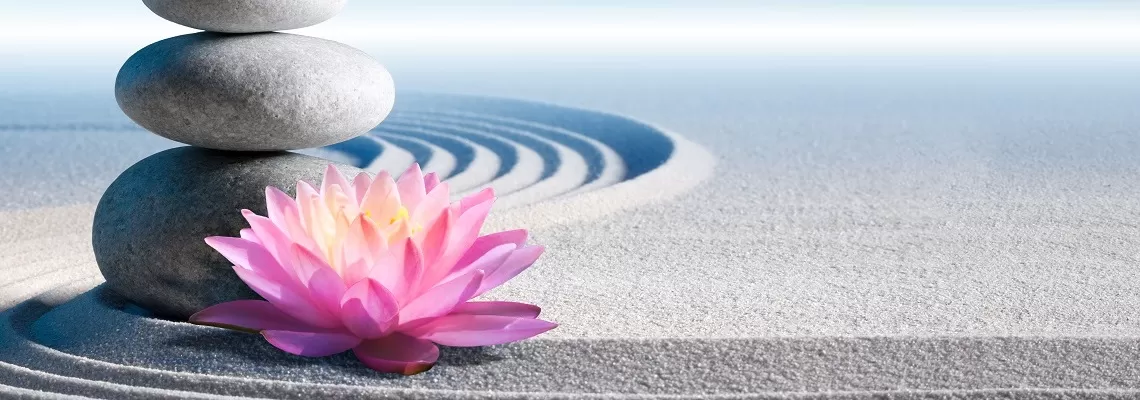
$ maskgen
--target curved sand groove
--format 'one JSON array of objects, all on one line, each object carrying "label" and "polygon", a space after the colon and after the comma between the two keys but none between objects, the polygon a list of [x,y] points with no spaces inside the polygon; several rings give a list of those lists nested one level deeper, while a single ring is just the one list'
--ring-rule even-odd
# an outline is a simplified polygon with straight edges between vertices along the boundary
[{"label": "curved sand groove", "polygon": [[[404,132],[397,130],[388,130],[383,124],[371,132],[374,134],[382,133],[391,134],[398,134],[422,140],[431,144],[439,148],[453,158],[456,164],[451,172],[442,178],[450,179],[456,175],[467,171],[475,161],[476,153],[475,145],[469,141],[432,132],[424,133],[408,132]],[[492,168],[497,170],[497,164]]]},{"label": "curved sand groove", "polygon": [[[411,135],[422,138],[448,138],[454,140],[463,146],[472,150],[471,160],[465,168],[457,172],[447,179],[453,191],[457,193],[471,190],[485,184],[493,179],[504,163],[500,154],[487,148],[481,144],[461,137],[453,137],[431,130],[411,128],[405,128],[398,130],[383,130],[383,132],[406,135]],[[403,172],[400,170],[395,173]]]},{"label": "curved sand groove", "polygon": [[89,399],[86,397],[57,394],[50,394],[43,392],[4,385],[0,384],[0,398],[11,399],[32,399],[36,400],[47,399],[59,399],[68,400]]},{"label": "curved sand groove", "polygon": [[380,133],[375,131],[371,134],[380,136],[392,142],[403,146],[403,143],[414,143],[430,152],[430,157],[422,161],[417,157],[417,161],[427,173],[433,172],[438,174],[443,179],[447,179],[456,173],[458,162],[456,156],[431,142],[420,138]]},{"label": "curved sand groove", "polygon": [[[65,208],[30,210],[0,215],[0,312],[0,344],[0,395],[32,389],[99,398],[215,398],[222,396],[265,396],[275,398],[334,398],[385,397],[412,398],[644,398],[689,396],[685,391],[656,391],[605,377],[613,374],[597,365],[643,365],[629,373],[662,375],[650,365],[667,365],[653,360],[623,360],[612,346],[629,346],[625,341],[609,343],[585,340],[536,340],[518,345],[476,350],[448,349],[439,367],[429,375],[394,380],[371,373],[350,357],[310,360],[279,354],[252,337],[139,316],[140,310],[115,304],[113,295],[90,289],[101,282],[87,243],[90,226],[91,205]],[[582,188],[594,170],[596,183],[605,171],[625,170],[625,160],[611,160],[602,166],[589,165],[607,147],[601,142],[583,153],[582,145],[590,135],[574,136],[544,122],[528,127],[516,123],[497,125],[494,114],[465,122],[453,116],[426,117],[436,112],[425,109],[412,119],[398,113],[371,135],[321,149],[369,169],[401,170],[418,159],[471,189],[498,184],[505,193],[496,221],[535,218],[535,222],[518,225],[532,227],[577,220],[584,216],[543,217],[543,213],[568,214],[565,209],[538,209],[531,205],[504,212],[509,206],[544,201],[566,201],[554,197]],[[697,171],[696,181],[707,166],[661,163],[664,175],[684,175]],[[617,198],[588,213],[583,217],[598,216],[631,206],[631,198]],[[699,162],[683,145],[649,158],[669,159],[679,156]],[[643,189],[654,183],[650,173],[611,188],[629,185]],[[559,379],[566,371],[555,366],[581,370],[580,379]],[[571,120],[585,111],[561,108]],[[505,370],[520,378],[514,381],[500,379]],[[688,379],[698,379],[699,370],[687,370]],[[20,291],[3,290],[4,285],[20,285]],[[11,232],[33,226],[32,232]],[[621,130],[610,130],[608,135],[622,135]],[[684,184],[665,189],[680,191]],[[639,351],[647,357],[659,352]]]},{"label": "curved sand groove", "polygon": [[[501,195],[505,196],[533,184],[541,179],[544,162],[543,157],[536,151],[513,140],[512,138],[486,131],[460,128],[449,126],[445,124],[433,124],[427,125],[416,123],[401,123],[389,124],[394,129],[399,129],[406,132],[410,129],[421,129],[426,128],[434,132],[448,132],[463,136],[477,142],[482,138],[494,140],[512,148],[513,156],[514,160],[504,172],[501,167],[494,179],[472,188],[465,190],[456,190],[457,195],[461,195],[477,191],[487,187],[493,187]],[[498,152],[500,159],[504,156],[504,152]],[[498,150],[503,148],[497,146]]]},{"label": "curved sand groove", "polygon": [[[490,171],[480,171],[490,176],[483,184],[499,178],[509,173],[519,164],[519,152],[521,148],[504,138],[486,134],[480,131],[428,128],[402,123],[397,119],[383,124],[387,129],[392,129],[404,134],[444,135],[461,139],[494,153],[499,161],[497,169]],[[475,169],[468,167],[469,170]]]},{"label": "curved sand groove", "polygon": [[[542,159],[543,166],[541,170],[531,171],[531,175],[536,173],[540,175],[524,187],[509,192],[500,191],[501,197],[497,203],[498,207],[507,208],[530,203],[553,197],[581,187],[587,179],[588,166],[583,156],[562,144],[525,130],[517,129],[480,122],[465,123],[446,118],[435,117],[410,120],[413,125],[440,128],[476,129],[508,138],[518,144],[534,150]],[[501,188],[492,183],[492,187]]]},{"label": "curved sand groove", "polygon": [[[476,123],[491,124],[502,128],[524,130],[555,141],[576,150],[587,162],[587,173],[585,189],[607,186],[626,179],[626,166],[623,158],[618,152],[593,136],[605,137],[605,133],[586,134],[562,128],[561,126],[516,119],[505,116],[453,111],[447,112],[440,112],[421,113],[430,116],[434,119],[467,124]],[[637,158],[636,152],[625,154]]]},{"label": "curved sand groove", "polygon": [[524,132],[556,142],[573,150],[586,162],[586,181],[583,187],[603,187],[623,180],[626,172],[621,156],[614,150],[599,141],[580,133],[545,124],[505,117],[460,111],[438,111],[426,112],[412,111],[407,114],[461,125],[492,126],[497,128]]},{"label": "curved sand groove", "polygon": [[397,135],[378,133],[374,132],[370,135],[380,138],[409,152],[417,163],[426,171],[429,165],[439,156],[446,153],[439,152],[439,149],[422,140],[415,138],[404,137]]},{"label": "curved sand groove", "polygon": [[407,126],[423,127],[438,130],[448,130],[464,132],[474,132],[486,136],[494,136],[512,142],[518,148],[524,148],[534,151],[543,158],[543,164],[538,168],[541,180],[549,178],[562,161],[554,147],[555,143],[544,139],[538,138],[526,131],[506,129],[500,126],[489,124],[480,124],[458,123],[440,118],[425,119],[404,117],[407,113],[401,115],[398,123]]},{"label": "curved sand groove", "polygon": [[[136,316],[119,310],[114,297],[96,289],[60,306],[30,302],[7,314],[0,325],[0,384],[37,387],[109,398],[129,393],[147,398],[202,394],[283,398],[376,396],[410,398],[866,398],[870,397],[921,398],[948,396],[955,398],[986,398],[1033,393],[1055,394],[1065,398],[1078,394],[1135,395],[1140,369],[1126,358],[1140,356],[1140,350],[1132,339],[957,338],[833,338],[623,341],[619,340],[538,340],[481,350],[446,349],[442,363],[429,375],[394,379],[361,372],[351,356],[304,360],[264,348],[259,337]],[[1095,390],[1068,389],[1077,377],[1113,382]],[[653,376],[664,382],[701,382],[695,387],[644,387],[640,382]],[[115,328],[114,335],[85,334]],[[511,379],[500,379],[503,371],[511,371]],[[126,345],[133,349],[128,355],[120,350]],[[937,381],[922,381],[933,375]]]},{"label": "curved sand groove", "polygon": [[412,153],[389,142],[383,139],[369,135],[366,135],[353,140],[368,140],[376,142],[384,148],[384,151],[376,158],[369,163],[363,164],[362,169],[370,172],[387,171],[403,171],[415,162],[415,157]]},{"label": "curved sand groove", "polygon": [[[426,164],[436,157],[455,158],[455,169],[445,176],[458,196],[488,187],[494,187],[501,196],[500,210],[523,206],[566,195],[570,196],[610,186],[637,177],[664,165],[674,151],[674,143],[669,135],[656,129],[618,116],[545,104],[494,98],[412,94],[406,96],[388,120],[366,137],[332,146],[333,151],[347,152],[356,165],[375,172],[380,169],[401,170],[390,166],[407,164],[409,159]],[[373,148],[363,148],[356,142],[369,139],[379,141],[386,150],[377,154]],[[708,168],[695,170],[699,174],[708,174]],[[399,140],[396,135],[416,141]],[[428,165],[424,169],[433,170],[437,167]],[[498,165],[491,168],[491,159]]]}]

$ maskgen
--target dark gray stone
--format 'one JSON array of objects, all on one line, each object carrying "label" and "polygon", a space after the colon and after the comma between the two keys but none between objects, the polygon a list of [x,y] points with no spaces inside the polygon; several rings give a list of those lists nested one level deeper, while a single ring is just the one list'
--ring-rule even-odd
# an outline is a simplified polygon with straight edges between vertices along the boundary
[{"label": "dark gray stone", "polygon": [[[203,242],[207,236],[237,236],[241,229],[248,227],[239,210],[248,209],[266,216],[265,191],[266,186],[275,186],[293,195],[298,179],[318,185],[329,160],[291,153],[238,153],[183,147],[161,152],[136,163],[116,179],[101,198],[94,217],[93,244],[96,259],[109,287],[124,297],[163,317],[181,320],[206,307],[231,300],[259,298],[234,273],[229,262]],[[354,175],[361,171],[353,167],[337,164],[344,173]]]},{"label": "dark gray stone", "polygon": [[351,139],[375,127],[388,115],[394,103],[394,83],[386,69],[364,52],[336,42],[298,35],[271,33],[240,35],[200,33],[171,38],[152,44],[133,55],[119,71],[115,91],[119,106],[131,119],[158,135],[187,144],[214,149],[245,151],[290,150],[323,146]]},{"label": "dark gray stone", "polygon": [[321,23],[337,15],[344,7],[348,0],[143,0],[144,4],[156,14],[172,22],[189,27],[207,31],[231,33],[242,33],[265,32],[303,28]]}]

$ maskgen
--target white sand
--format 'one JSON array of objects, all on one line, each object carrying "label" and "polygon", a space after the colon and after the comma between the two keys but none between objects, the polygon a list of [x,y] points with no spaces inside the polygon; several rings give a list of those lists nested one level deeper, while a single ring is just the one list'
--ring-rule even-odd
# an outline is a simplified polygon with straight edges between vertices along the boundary
[{"label": "white sand", "polygon": [[[545,109],[443,100],[444,108],[466,106],[474,113],[518,112],[481,118],[482,123],[511,117],[551,128],[529,131],[562,144],[589,162],[582,187],[496,212],[493,227],[533,227],[535,240],[550,248],[539,265],[493,295],[536,302],[562,327],[537,340],[480,351],[450,350],[436,371],[409,379],[386,379],[361,371],[351,356],[308,361],[282,355],[251,337],[143,318],[124,311],[114,297],[93,291],[54,309],[49,305],[92,287],[82,268],[72,275],[84,286],[63,289],[47,306],[27,302],[5,314],[0,331],[0,384],[109,398],[186,394],[138,387],[244,396],[351,398],[364,395],[421,398],[712,398],[994,398],[1129,398],[1140,385],[1140,321],[1139,218],[1140,141],[1134,140],[1136,93],[1114,93],[1114,102],[1095,101],[1104,91],[1066,89],[1064,98],[1002,87],[931,86],[934,97],[907,89],[862,91],[818,86],[729,87],[709,86],[659,89],[665,93],[595,93],[589,103],[570,93],[547,97],[631,114],[681,133],[701,146],[661,129],[630,133],[641,125],[582,114],[567,122]],[[26,277],[28,263],[67,257],[59,251],[21,253],[54,238],[82,242],[90,208],[76,208],[16,211],[0,216],[1,268]],[[611,152],[605,155],[556,138],[557,129],[588,136]],[[630,98],[677,98],[680,90],[704,102],[639,103]],[[620,184],[600,184],[618,170],[641,175]],[[515,155],[515,169],[540,167]],[[560,185],[583,175],[553,173]],[[676,145],[666,160],[656,142]],[[500,162],[512,152],[487,148]],[[55,275],[39,288],[48,289],[64,279]],[[9,305],[31,295],[26,292],[11,297]]]}]

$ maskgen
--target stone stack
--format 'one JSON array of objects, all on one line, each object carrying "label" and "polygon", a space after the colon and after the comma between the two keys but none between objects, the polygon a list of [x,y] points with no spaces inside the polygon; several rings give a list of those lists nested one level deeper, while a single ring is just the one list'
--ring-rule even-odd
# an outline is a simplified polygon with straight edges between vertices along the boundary
[{"label": "stone stack", "polygon": [[[347,0],[142,0],[153,12],[173,22],[207,31],[162,40],[135,53],[121,69],[114,88],[118,104],[130,118],[153,133],[189,145],[155,154],[133,165],[113,182],[99,202],[94,221],[93,244],[96,258],[109,288],[158,316],[182,320],[208,306],[232,300],[258,298],[232,271],[231,264],[203,243],[205,236],[237,236],[247,225],[239,211],[244,208],[266,216],[264,190],[269,185],[292,191],[298,180],[319,182],[328,161],[284,151],[329,145],[359,136],[379,124],[391,110],[394,102],[394,85],[385,68],[362,51],[332,41],[272,31],[300,28],[320,23],[339,13]],[[342,172],[354,174],[360,170],[341,165]]]}]

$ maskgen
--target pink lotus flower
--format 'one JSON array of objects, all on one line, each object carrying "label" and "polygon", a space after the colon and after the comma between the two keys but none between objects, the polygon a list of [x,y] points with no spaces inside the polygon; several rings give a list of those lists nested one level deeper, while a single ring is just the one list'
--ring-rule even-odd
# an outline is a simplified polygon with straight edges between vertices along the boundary
[{"label": "pink lotus flower", "polygon": [[215,305],[190,317],[193,323],[261,333],[271,345],[295,355],[317,357],[337,354],[351,349],[362,362],[375,370],[413,375],[430,369],[440,355],[436,344],[451,346],[485,346],[523,340],[553,329],[557,325],[537,318],[541,310],[535,305],[509,302],[483,302],[470,300],[510,280],[534,263],[544,248],[526,245],[527,231],[519,230],[478,236],[495,197],[490,188],[451,204],[448,186],[434,174],[423,176],[417,164],[395,181],[384,171],[374,179],[363,173],[350,182],[331,164],[319,191],[304,181],[298,183],[296,200],[274,187],[267,188],[268,218],[242,210],[252,229],[241,230],[240,238],[210,237],[205,241],[235,265],[234,270],[247,285],[267,300],[241,300]]}]

